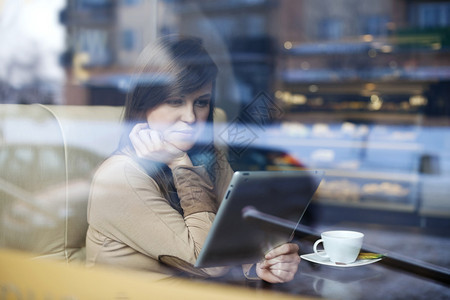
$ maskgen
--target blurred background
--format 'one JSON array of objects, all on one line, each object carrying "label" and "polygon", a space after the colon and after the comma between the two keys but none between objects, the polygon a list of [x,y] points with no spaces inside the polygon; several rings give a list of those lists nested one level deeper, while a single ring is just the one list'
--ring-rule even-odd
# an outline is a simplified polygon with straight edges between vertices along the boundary
[{"label": "blurred background", "polygon": [[[131,87],[130,80],[134,62],[145,45],[163,34],[180,33],[202,37],[221,71],[217,85],[217,106],[226,113],[228,123],[216,136],[228,147],[230,160],[235,170],[325,169],[326,175],[303,223],[319,231],[329,228],[351,228],[366,231],[369,243],[430,263],[450,268],[449,246],[450,206],[450,1],[404,0],[279,0],[182,1],[176,0],[1,0],[0,5],[0,104],[41,104],[75,106],[122,106]],[[17,168],[28,168],[38,154],[22,147],[18,152],[12,138],[0,133],[3,140],[0,156],[0,170],[16,162]],[[78,142],[77,167],[82,162],[92,165],[79,172],[85,173],[100,161],[98,150],[88,149]],[[9,208],[2,212],[9,215],[6,227],[12,229],[11,215],[26,215],[23,208]],[[32,185],[14,183],[10,174],[3,173],[1,179],[24,189],[43,188]],[[239,139],[229,133],[235,124]],[[46,150],[47,157],[59,157]],[[3,193],[11,187],[3,184]]]}]

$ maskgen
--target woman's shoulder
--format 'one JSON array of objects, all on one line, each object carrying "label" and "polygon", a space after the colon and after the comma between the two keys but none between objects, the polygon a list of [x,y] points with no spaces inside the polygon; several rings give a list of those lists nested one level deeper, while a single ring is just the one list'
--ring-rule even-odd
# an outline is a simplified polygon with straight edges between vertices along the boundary
[{"label": "woman's shoulder", "polygon": [[97,180],[105,180],[110,181],[122,180],[126,177],[133,176],[133,177],[137,176],[148,177],[148,176],[141,166],[134,160],[129,156],[120,154],[116,155],[113,155],[106,159],[98,168],[93,179]]},{"label": "woman's shoulder", "polygon": [[126,166],[129,166],[138,167],[138,164],[129,156],[121,154],[117,154],[109,157],[103,161],[100,165],[97,170],[97,173],[100,173],[108,171],[121,169]]},{"label": "woman's shoulder", "polygon": [[126,155],[118,154],[120,155],[114,155],[105,160],[99,167],[94,176],[92,182],[92,190],[104,190],[106,186],[110,190],[116,191],[118,195],[132,191],[140,190],[143,191],[150,191],[160,193],[160,189],[154,178],[148,174],[142,166],[132,158]]}]

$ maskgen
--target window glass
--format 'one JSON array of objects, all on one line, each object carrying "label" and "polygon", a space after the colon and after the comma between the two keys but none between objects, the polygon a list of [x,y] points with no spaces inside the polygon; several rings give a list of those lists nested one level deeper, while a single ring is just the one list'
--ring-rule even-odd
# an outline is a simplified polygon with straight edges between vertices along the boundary
[{"label": "window glass", "polygon": [[135,32],[132,30],[124,30],[122,34],[122,41],[123,49],[128,51],[133,50],[136,46],[136,39]]},{"label": "window glass", "polygon": [[320,28],[318,36],[319,39],[328,40],[337,40],[342,37],[343,33],[343,25],[341,20],[336,20],[330,19],[326,18],[328,19],[323,20],[318,24],[320,24]]},{"label": "window glass", "polygon": [[449,27],[449,11],[450,5],[447,3],[422,3],[417,5],[418,20],[417,21],[418,25],[422,28],[428,28]]},{"label": "window glass", "polygon": [[[225,127],[216,127],[215,139],[225,147],[231,166],[236,170],[324,170],[325,176],[300,224],[317,233],[336,228],[364,231],[367,243],[422,266],[438,267],[449,273],[450,216],[450,1],[366,0],[279,0],[188,1],[178,0],[126,0],[120,1],[88,0],[22,1],[7,0],[0,2],[0,196],[6,199],[0,215],[8,215],[9,211],[38,211],[40,223],[48,216],[36,206],[73,198],[82,208],[94,172],[100,163],[117,148],[123,106],[134,85],[133,69],[140,53],[148,43],[163,35],[176,33],[200,37],[220,70],[214,89],[214,103],[226,116]],[[9,218],[0,230],[8,230],[19,223]],[[28,241],[18,248],[27,250]],[[12,204],[20,197],[20,206]],[[0,247],[9,245],[0,239]]]}]

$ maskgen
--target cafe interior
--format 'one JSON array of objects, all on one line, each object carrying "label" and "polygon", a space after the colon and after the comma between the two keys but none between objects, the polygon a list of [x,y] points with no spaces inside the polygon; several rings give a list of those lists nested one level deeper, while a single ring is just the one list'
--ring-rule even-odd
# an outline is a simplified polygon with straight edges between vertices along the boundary
[{"label": "cafe interior", "polygon": [[[2,0],[0,4],[0,299],[175,299],[330,299],[450,299],[450,1],[434,0],[234,0],[230,1],[172,0]],[[266,214],[256,218],[262,228],[289,229],[290,240],[299,245],[301,261],[293,281],[276,284],[245,278],[237,262],[225,275],[207,278],[183,273],[170,278],[157,273],[111,266],[85,267],[88,200],[94,171],[118,146],[124,104],[132,88],[133,67],[144,46],[169,33],[200,37],[219,69],[215,90],[214,142],[224,150],[233,170],[245,172],[312,171],[323,174],[306,207],[293,207],[302,215],[293,221]],[[360,258],[351,264],[339,264],[316,258],[314,249],[323,231],[357,231],[365,234],[360,253],[377,254],[375,258]],[[276,198],[271,206],[280,205]]]}]

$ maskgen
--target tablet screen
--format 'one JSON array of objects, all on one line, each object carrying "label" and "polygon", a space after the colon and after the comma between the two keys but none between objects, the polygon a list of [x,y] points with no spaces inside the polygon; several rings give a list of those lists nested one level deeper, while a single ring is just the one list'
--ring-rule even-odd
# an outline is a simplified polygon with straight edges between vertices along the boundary
[{"label": "tablet screen", "polygon": [[243,218],[243,212],[250,207],[254,210],[295,224],[299,223],[322,179],[323,171],[237,171],[233,176],[204,245],[195,265],[197,267],[216,267],[258,262],[271,249],[291,240],[293,235],[293,229],[276,226],[261,226],[262,222],[252,222]]}]

